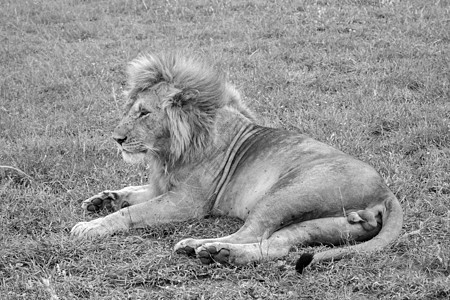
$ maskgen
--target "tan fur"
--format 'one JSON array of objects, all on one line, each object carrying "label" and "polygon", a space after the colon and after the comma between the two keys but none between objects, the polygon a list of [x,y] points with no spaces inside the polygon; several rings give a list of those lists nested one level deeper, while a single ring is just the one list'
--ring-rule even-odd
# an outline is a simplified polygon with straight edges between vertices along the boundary
[{"label": "tan fur", "polygon": [[177,53],[171,54],[141,56],[130,63],[128,70],[127,102],[125,115],[113,133],[126,161],[147,163],[150,169],[148,185],[103,192],[84,201],[83,208],[93,211],[106,207],[117,211],[107,216],[92,221],[78,223],[72,230],[72,235],[80,237],[100,236],[123,230],[205,216],[209,214],[235,216],[245,220],[244,226],[233,235],[212,239],[187,239],[175,244],[175,250],[196,254],[204,264],[214,261],[223,263],[242,264],[265,259],[272,259],[286,255],[294,244],[344,244],[350,241],[369,241],[359,244],[318,253],[312,258],[313,262],[329,259],[336,259],[355,252],[371,252],[385,247],[399,235],[402,224],[402,211],[398,201],[373,168],[331,147],[298,133],[256,125],[256,119],[242,101],[236,89],[224,80],[224,76],[194,57],[187,57]]}]

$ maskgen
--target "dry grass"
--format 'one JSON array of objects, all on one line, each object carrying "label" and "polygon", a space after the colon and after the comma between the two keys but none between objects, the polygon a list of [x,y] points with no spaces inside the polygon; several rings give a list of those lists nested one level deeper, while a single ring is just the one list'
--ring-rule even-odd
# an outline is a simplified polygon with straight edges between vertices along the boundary
[{"label": "dry grass", "polygon": [[[25,183],[0,169],[0,299],[388,299],[448,299],[450,295],[450,164],[450,5],[448,0],[422,1],[346,0],[258,1],[182,1],[114,0],[110,1],[54,0],[18,1],[4,0],[0,12],[0,165],[15,167],[32,178]],[[405,212],[404,236],[391,247],[370,257],[362,256],[313,267],[301,276],[294,273],[293,262],[305,249],[297,248],[285,259],[239,268],[200,265],[199,261],[171,253],[174,243],[186,236],[203,237],[218,236],[233,232],[242,223],[238,220],[213,218],[139,230],[91,242],[72,241],[67,234],[76,222],[96,216],[84,216],[78,204],[98,191],[145,182],[145,169],[135,170],[122,163],[109,136],[120,115],[120,93],[125,79],[123,71],[127,62],[141,52],[174,48],[189,49],[216,61],[246,96],[249,106],[261,116],[266,124],[305,132],[376,166],[401,201]]]}]

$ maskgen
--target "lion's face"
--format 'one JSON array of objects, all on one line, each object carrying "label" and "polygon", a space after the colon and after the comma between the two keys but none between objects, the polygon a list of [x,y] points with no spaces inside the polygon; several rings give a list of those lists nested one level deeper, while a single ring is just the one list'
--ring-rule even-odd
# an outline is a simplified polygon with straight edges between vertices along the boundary
[{"label": "lion's face", "polygon": [[128,100],[124,117],[114,131],[113,138],[119,143],[124,159],[128,162],[134,163],[139,162],[148,157],[162,161],[167,165],[175,165],[193,160],[201,154],[211,141],[217,110],[225,105],[224,94],[225,85],[222,77],[211,68],[194,59],[189,59],[173,54],[168,54],[160,57],[149,55],[143,56],[131,62],[128,68],[128,88],[125,94]]},{"label": "lion's face", "polygon": [[143,161],[146,156],[152,156],[159,155],[170,146],[170,134],[165,121],[167,117],[162,105],[160,97],[154,89],[140,93],[135,99],[129,101],[126,107],[126,111],[125,115],[118,125],[114,130],[113,137],[118,143],[124,160],[130,163],[138,163]]}]

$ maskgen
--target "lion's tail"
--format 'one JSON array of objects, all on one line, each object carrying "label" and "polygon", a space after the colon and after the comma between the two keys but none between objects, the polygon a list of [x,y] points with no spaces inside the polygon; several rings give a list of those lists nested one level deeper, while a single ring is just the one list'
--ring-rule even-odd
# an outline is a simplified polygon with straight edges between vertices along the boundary
[{"label": "lion's tail", "polygon": [[382,249],[397,239],[401,231],[403,220],[403,214],[401,206],[397,198],[392,194],[384,201],[385,207],[382,213],[382,227],[379,233],[374,238],[362,243],[343,248],[337,248],[314,254],[308,253],[303,254],[298,260],[296,264],[296,268],[297,272],[302,273],[304,268],[310,264],[322,261],[333,260],[337,260],[347,256],[362,252],[363,253],[373,252]]}]

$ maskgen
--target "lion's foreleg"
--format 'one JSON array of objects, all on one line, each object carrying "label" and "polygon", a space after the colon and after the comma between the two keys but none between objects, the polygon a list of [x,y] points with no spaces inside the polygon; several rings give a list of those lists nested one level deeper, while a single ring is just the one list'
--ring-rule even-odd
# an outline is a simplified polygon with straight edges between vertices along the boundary
[{"label": "lion's foreleg", "polygon": [[170,192],[159,196],[151,200],[121,209],[118,211],[101,218],[96,219],[89,222],[81,222],[75,225],[71,231],[71,235],[77,237],[103,236],[112,234],[116,232],[128,230],[132,228],[141,228],[146,226],[150,226],[158,224],[185,220],[197,217],[204,216],[206,212],[203,203],[195,201],[196,197],[192,197],[182,193]]},{"label": "lion's foreleg", "polygon": [[192,218],[201,217],[206,215],[205,204],[201,201],[197,201],[197,197],[190,196],[182,193],[173,192],[169,192],[149,201],[133,206],[127,207],[127,213],[132,228],[137,228],[159,224],[186,220]]},{"label": "lion's foreleg", "polygon": [[142,186],[132,186],[126,187],[122,189],[113,191],[109,190],[104,191],[82,202],[82,208],[91,211],[98,211],[105,208],[111,211],[117,211],[123,208],[131,205],[135,205],[140,203],[148,201],[156,197],[160,194],[159,190],[153,185],[144,185]]}]

